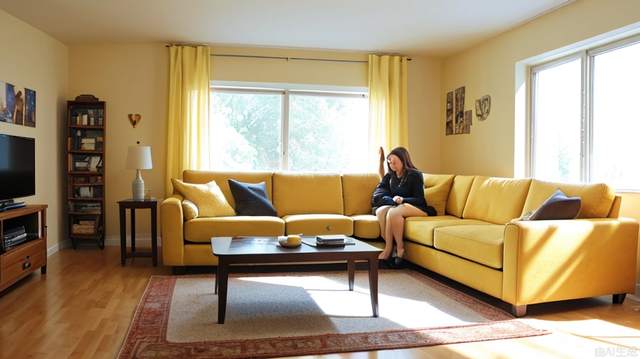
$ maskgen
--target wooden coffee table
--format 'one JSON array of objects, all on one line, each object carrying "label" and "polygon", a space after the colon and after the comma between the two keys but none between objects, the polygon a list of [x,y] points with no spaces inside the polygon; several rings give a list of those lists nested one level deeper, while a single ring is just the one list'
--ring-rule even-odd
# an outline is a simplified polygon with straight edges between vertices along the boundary
[{"label": "wooden coffee table", "polygon": [[218,257],[218,262],[215,286],[215,291],[218,295],[218,323],[223,324],[225,320],[229,266],[233,264],[287,263],[322,262],[336,262],[347,261],[349,290],[353,290],[355,266],[355,261],[368,261],[370,294],[373,316],[378,318],[378,256],[381,250],[359,240],[355,240],[355,245],[347,245],[343,247],[314,247],[303,243],[299,248],[284,248],[278,245],[277,239],[272,237],[212,237],[211,242],[213,254]]}]

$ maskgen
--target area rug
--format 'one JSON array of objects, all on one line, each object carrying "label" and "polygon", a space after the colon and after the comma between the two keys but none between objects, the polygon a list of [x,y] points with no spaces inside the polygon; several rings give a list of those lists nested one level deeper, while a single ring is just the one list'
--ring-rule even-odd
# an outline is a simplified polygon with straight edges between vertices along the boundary
[{"label": "area rug", "polygon": [[137,309],[119,355],[120,358],[173,358],[178,357],[201,358],[261,358],[403,348],[514,338],[547,334],[545,330],[537,329],[503,311],[419,273],[408,270],[381,270],[379,274],[379,317],[373,319],[366,272],[357,272],[354,290],[349,292],[346,272],[299,273],[293,274],[232,274],[229,279],[226,319],[224,324],[217,324],[217,297],[214,293],[214,276],[152,276]]}]

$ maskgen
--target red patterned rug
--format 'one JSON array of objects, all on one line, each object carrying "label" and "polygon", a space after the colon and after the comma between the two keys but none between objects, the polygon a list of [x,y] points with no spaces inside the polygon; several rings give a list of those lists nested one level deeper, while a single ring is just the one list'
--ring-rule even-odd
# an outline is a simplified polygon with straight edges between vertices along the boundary
[{"label": "red patterned rug", "polygon": [[355,290],[350,292],[346,288],[346,274],[342,272],[283,274],[234,274],[229,278],[226,324],[217,324],[217,297],[213,292],[213,276],[152,276],[138,306],[118,358],[262,358],[404,348],[514,338],[548,334],[548,331],[534,328],[497,308],[421,274],[408,271],[380,271],[379,284],[380,318],[371,318],[367,279],[365,273],[357,273]]}]

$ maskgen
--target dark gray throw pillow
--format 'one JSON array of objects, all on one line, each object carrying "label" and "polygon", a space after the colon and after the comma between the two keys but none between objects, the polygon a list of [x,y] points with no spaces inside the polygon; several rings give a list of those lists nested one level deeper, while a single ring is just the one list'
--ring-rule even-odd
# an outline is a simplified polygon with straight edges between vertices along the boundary
[{"label": "dark gray throw pillow", "polygon": [[522,220],[547,220],[570,219],[576,218],[581,208],[581,197],[567,197],[562,191],[558,189],[537,209],[530,214],[523,216]]},{"label": "dark gray throw pillow", "polygon": [[252,216],[276,216],[277,214],[275,208],[269,200],[267,195],[265,182],[257,183],[243,183],[229,178],[228,182],[230,189],[235,201],[237,215]]}]

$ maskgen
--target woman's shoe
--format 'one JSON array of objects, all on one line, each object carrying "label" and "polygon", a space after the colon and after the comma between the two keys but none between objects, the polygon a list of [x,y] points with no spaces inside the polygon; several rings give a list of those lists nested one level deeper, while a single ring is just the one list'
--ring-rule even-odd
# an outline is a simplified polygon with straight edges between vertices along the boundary
[{"label": "woman's shoe", "polygon": [[393,262],[395,268],[403,268],[404,266],[404,261],[403,257],[405,253],[403,249],[402,254],[400,254],[394,253]]}]

